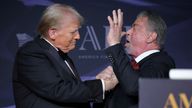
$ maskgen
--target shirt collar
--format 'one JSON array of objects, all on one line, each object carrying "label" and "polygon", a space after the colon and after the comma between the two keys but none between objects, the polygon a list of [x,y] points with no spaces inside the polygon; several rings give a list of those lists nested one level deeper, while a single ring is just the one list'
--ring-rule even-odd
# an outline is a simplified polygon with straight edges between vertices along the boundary
[{"label": "shirt collar", "polygon": [[42,40],[43,39],[56,49],[58,51],[60,50],[54,46],[50,41],[45,38],[46,37],[41,36]]},{"label": "shirt collar", "polygon": [[137,57],[136,56],[135,60],[137,63],[139,62],[146,57],[154,53],[159,52],[161,51],[159,50],[150,50],[148,51],[147,51],[141,54]]}]

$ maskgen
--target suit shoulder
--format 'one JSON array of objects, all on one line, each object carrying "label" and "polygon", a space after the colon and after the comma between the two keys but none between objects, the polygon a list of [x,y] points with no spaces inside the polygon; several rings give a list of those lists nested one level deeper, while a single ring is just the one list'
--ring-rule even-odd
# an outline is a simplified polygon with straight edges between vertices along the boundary
[{"label": "suit shoulder", "polygon": [[20,54],[18,55],[23,54],[21,55],[26,54],[28,54],[26,55],[31,54],[36,54],[38,52],[39,53],[44,51],[42,47],[40,46],[39,42],[35,39],[33,40],[28,42],[24,44],[22,45],[24,46],[22,46],[18,49],[17,54]]},{"label": "suit shoulder", "polygon": [[18,50],[18,52],[21,52],[25,50],[30,50],[35,47],[37,47],[37,45],[34,41],[33,39],[32,41],[30,41],[22,45]]},{"label": "suit shoulder", "polygon": [[160,52],[152,54],[152,55],[148,57],[151,58],[151,62],[156,63],[160,63],[170,65],[171,67],[175,67],[175,62],[173,58],[166,52],[164,51],[160,51]]},{"label": "suit shoulder", "polygon": [[167,60],[165,61],[169,60],[173,60],[173,59],[168,53],[164,51],[160,51],[159,53],[151,54],[154,56],[151,56],[155,59]]}]

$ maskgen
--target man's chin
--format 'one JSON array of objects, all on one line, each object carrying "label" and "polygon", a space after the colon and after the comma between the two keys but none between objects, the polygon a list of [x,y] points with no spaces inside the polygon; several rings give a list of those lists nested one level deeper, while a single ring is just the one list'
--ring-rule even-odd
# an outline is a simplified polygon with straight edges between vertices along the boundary
[{"label": "man's chin", "polygon": [[71,51],[75,49],[77,47],[74,46],[72,47],[71,47],[67,50]]},{"label": "man's chin", "polygon": [[126,54],[129,54],[130,53],[130,49],[126,47],[125,46],[125,50]]}]

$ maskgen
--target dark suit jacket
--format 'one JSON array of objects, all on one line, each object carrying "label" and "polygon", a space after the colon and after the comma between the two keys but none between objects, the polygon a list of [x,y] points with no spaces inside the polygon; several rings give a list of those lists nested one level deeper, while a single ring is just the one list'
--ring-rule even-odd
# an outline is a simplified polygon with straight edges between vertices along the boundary
[{"label": "dark suit jacket", "polygon": [[102,101],[103,95],[102,84],[100,80],[94,80],[82,82],[76,72],[76,77],[73,75],[56,50],[48,43],[44,39],[40,39],[38,36],[37,38],[30,42],[22,46],[19,50],[16,56],[13,75],[13,83],[14,95],[16,107],[21,108],[89,108],[89,101],[94,101],[98,102]]},{"label": "dark suit jacket", "polygon": [[106,101],[107,108],[137,108],[138,106],[138,79],[141,78],[168,78],[169,76],[169,71],[171,68],[175,68],[175,64],[173,60],[167,53],[162,51],[155,53],[152,54],[143,59],[139,62],[140,69],[136,71],[131,67],[130,60],[126,54],[122,45],[121,44],[117,44],[106,49],[106,52],[112,64],[113,69],[119,81],[119,83],[115,88],[109,95],[108,99]]}]

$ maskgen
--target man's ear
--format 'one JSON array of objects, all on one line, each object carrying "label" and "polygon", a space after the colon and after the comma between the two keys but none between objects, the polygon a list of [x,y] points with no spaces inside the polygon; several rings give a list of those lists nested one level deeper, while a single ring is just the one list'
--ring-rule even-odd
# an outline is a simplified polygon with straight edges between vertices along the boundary
[{"label": "man's ear", "polygon": [[57,32],[58,31],[54,28],[51,28],[48,30],[48,34],[51,39],[55,39]]},{"label": "man's ear", "polygon": [[157,40],[157,33],[155,32],[151,32],[148,37],[147,39],[147,43],[151,43]]}]

